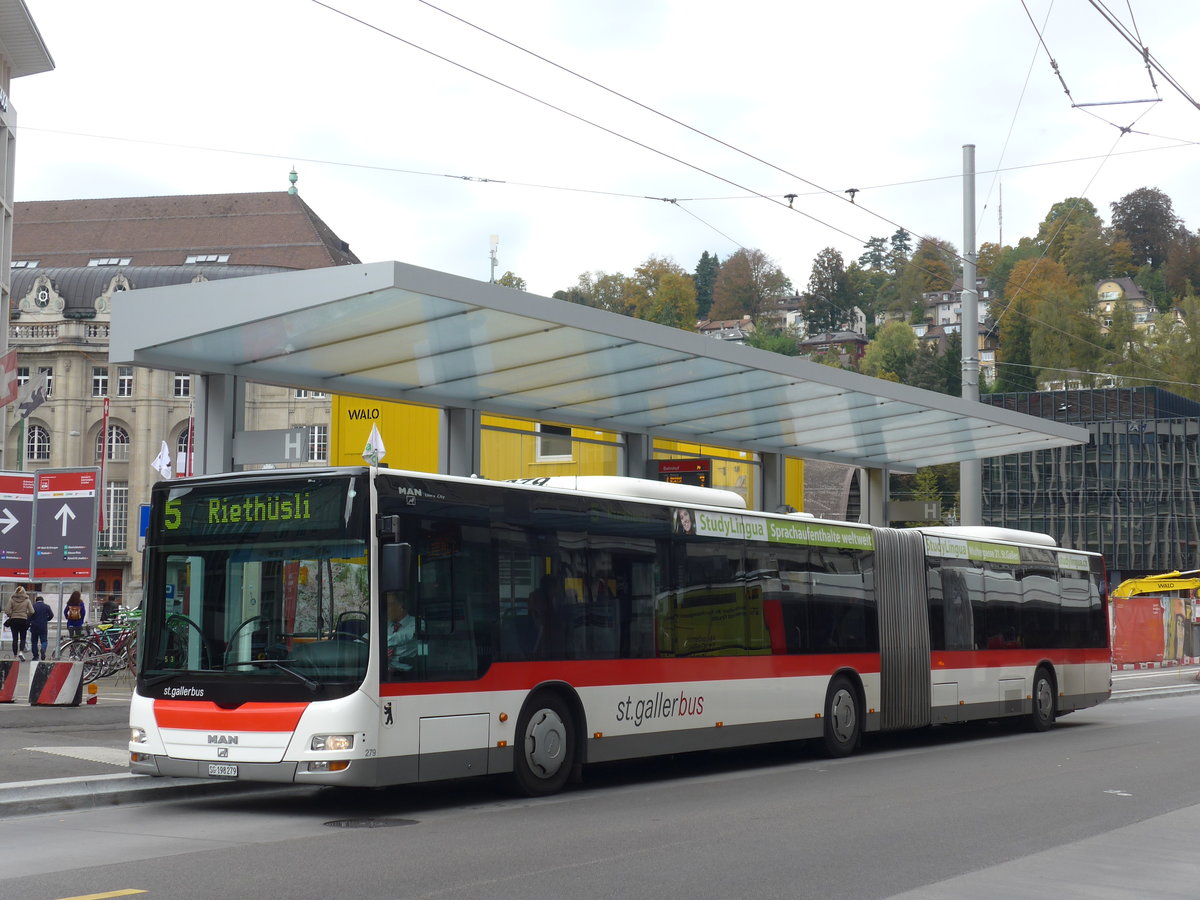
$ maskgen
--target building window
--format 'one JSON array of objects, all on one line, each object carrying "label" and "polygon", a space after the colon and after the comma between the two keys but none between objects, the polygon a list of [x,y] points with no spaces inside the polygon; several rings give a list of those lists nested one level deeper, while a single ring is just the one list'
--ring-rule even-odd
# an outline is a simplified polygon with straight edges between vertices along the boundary
[{"label": "building window", "polygon": [[105,487],[105,528],[98,536],[98,545],[100,549],[113,551],[125,549],[128,526],[128,513],[129,491],[128,484],[124,482],[108,482]]},{"label": "building window", "polygon": [[119,366],[118,372],[117,396],[123,398],[133,397],[134,388],[134,372],[133,367],[127,366]]},{"label": "building window", "polygon": [[185,264],[227,264],[229,259],[229,254],[205,254],[203,255],[190,255],[186,257]]},{"label": "building window", "polygon": [[26,459],[32,461],[48,461],[50,457],[50,435],[48,430],[40,425],[32,425],[28,428],[26,442]]},{"label": "building window", "polygon": [[300,399],[327,399],[328,395],[326,392],[314,391],[302,389],[296,389],[295,394],[295,398]]},{"label": "building window", "polygon": [[93,367],[92,372],[92,397],[104,397],[108,395],[109,379],[109,370],[105,367]]},{"label": "building window", "polygon": [[10,265],[12,269],[29,268],[37,268],[39,261],[37,260],[13,260]]},{"label": "building window", "polygon": [[96,455],[96,460],[105,459],[116,462],[126,462],[129,458],[129,435],[125,429],[117,425],[110,425],[108,429],[107,453],[105,455],[105,443],[102,434],[97,436]]},{"label": "building window", "polygon": [[190,468],[188,464],[189,448],[194,452],[194,446],[190,448],[191,440],[191,433],[189,425],[185,425],[178,437],[176,445],[176,457],[174,469],[177,477],[190,474]]},{"label": "building window", "polygon": [[572,457],[573,447],[570,427],[538,423],[537,428],[538,433],[536,451],[536,458],[538,462],[557,461],[570,461]]},{"label": "building window", "polygon": [[109,257],[105,258],[94,258],[89,260],[88,267],[107,266],[123,266],[131,264],[131,258],[127,257],[122,258],[118,257]]},{"label": "building window", "polygon": [[191,397],[191,375],[187,373],[174,372],[173,393],[173,397]]},{"label": "building window", "polygon": [[310,427],[309,434],[309,462],[326,462],[328,458],[329,442],[328,425],[315,425]]},{"label": "building window", "polygon": [[[46,397],[49,398],[53,392],[53,367],[38,367],[38,374],[46,373]],[[16,369],[18,386],[24,386],[30,381],[30,368],[27,366],[20,366]]]}]

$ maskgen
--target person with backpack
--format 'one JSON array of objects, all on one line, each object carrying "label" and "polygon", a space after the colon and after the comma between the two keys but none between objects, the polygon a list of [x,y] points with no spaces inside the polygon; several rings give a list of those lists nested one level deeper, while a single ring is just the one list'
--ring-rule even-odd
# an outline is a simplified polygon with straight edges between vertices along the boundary
[{"label": "person with backpack", "polygon": [[63,617],[67,625],[70,638],[76,638],[82,636],[84,625],[86,621],[86,607],[79,590],[74,590],[70,596],[63,610]]},{"label": "person with backpack", "polygon": [[34,661],[47,659],[48,635],[48,626],[50,621],[54,619],[54,613],[43,597],[39,595],[35,600],[33,606],[33,612],[29,620],[29,633]]},{"label": "person with backpack", "polygon": [[24,653],[27,637],[29,619],[33,614],[34,608],[23,586],[18,585],[5,607],[4,612],[7,617],[7,623],[12,635],[13,656],[22,661],[25,659]]}]

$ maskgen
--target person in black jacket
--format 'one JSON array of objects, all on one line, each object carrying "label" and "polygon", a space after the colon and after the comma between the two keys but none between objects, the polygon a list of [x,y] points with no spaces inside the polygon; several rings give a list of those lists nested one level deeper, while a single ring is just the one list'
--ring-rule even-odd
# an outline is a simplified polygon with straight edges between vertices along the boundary
[{"label": "person in black jacket", "polygon": [[33,660],[47,659],[48,634],[48,623],[54,619],[54,612],[39,594],[36,598],[33,607],[33,613],[29,620],[29,630],[32,647]]}]

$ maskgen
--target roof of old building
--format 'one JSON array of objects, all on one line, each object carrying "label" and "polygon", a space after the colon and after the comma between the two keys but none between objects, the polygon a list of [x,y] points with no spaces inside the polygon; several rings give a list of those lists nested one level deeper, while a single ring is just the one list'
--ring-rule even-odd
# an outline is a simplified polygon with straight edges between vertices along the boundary
[{"label": "roof of old building", "polygon": [[40,284],[48,280],[50,289],[63,299],[63,318],[85,319],[96,317],[96,300],[114,288],[114,279],[123,278],[121,290],[129,290],[260,275],[289,271],[281,267],[221,265],[43,267],[14,269],[11,273],[11,319],[16,320],[21,317],[21,302]]},{"label": "roof of old building", "polygon": [[36,262],[38,267],[86,267],[92,259],[128,259],[131,266],[183,266],[190,256],[228,256],[228,265],[254,265],[293,269],[311,269],[360,263],[345,241],[341,240],[298,195],[286,192],[251,193],[17,202],[14,206],[13,261]]}]

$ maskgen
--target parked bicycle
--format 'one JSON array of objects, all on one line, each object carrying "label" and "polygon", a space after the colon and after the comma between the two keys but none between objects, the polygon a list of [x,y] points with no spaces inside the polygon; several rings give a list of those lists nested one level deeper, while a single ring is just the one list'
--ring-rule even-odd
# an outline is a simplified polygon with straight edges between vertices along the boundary
[{"label": "parked bicycle", "polygon": [[60,650],[60,658],[83,662],[83,683],[87,684],[99,678],[108,676],[126,668],[135,673],[137,624],[140,615],[126,613],[113,622],[100,624],[92,628],[87,635],[64,643]]}]

